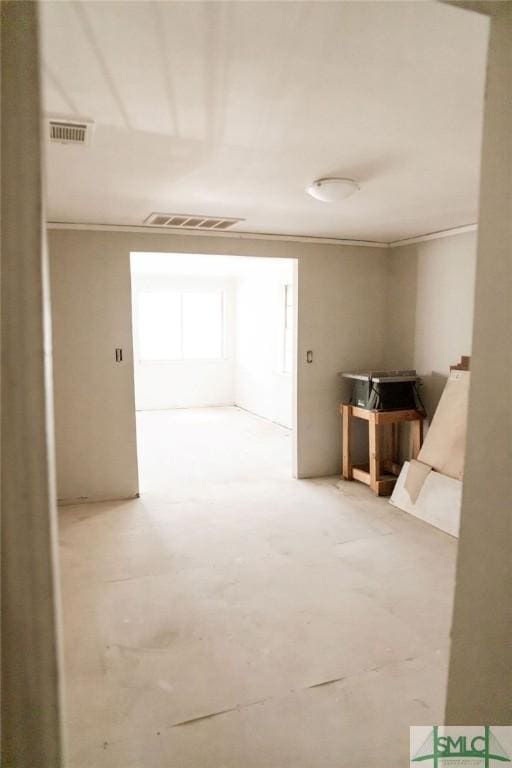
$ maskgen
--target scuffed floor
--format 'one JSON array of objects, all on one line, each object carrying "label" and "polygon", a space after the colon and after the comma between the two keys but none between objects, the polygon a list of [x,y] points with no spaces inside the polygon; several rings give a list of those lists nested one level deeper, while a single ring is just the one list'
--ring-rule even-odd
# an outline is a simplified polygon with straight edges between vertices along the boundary
[{"label": "scuffed floor", "polygon": [[408,725],[442,722],[456,540],[375,498],[358,483],[343,483],[339,491],[336,478],[298,481],[290,478],[290,432],[235,408],[138,413],[142,498],[134,501],[63,507],[60,512],[61,570],[64,610],[69,768],[361,768],[408,765]]}]

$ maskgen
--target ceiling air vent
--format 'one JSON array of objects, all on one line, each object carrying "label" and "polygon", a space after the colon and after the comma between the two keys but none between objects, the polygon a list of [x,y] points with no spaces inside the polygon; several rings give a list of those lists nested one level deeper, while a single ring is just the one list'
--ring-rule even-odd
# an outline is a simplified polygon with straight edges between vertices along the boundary
[{"label": "ceiling air vent", "polygon": [[92,131],[94,124],[90,121],[76,121],[51,118],[48,120],[49,130],[49,138],[51,142],[56,142],[66,144],[75,144],[86,145],[90,143]]},{"label": "ceiling air vent", "polygon": [[215,231],[228,229],[239,222],[245,220],[240,218],[223,218],[208,216],[203,216],[188,214],[172,214],[152,213],[143,223],[151,226],[187,229],[206,230]]}]

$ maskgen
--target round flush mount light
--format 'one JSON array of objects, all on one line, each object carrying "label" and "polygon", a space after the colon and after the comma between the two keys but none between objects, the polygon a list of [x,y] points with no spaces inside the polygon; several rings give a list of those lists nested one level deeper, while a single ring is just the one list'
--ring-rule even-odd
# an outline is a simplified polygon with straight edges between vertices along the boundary
[{"label": "round flush mount light", "polygon": [[316,180],[306,188],[307,193],[311,196],[323,202],[338,202],[348,197],[359,190],[359,185],[352,179],[336,177],[328,177]]}]

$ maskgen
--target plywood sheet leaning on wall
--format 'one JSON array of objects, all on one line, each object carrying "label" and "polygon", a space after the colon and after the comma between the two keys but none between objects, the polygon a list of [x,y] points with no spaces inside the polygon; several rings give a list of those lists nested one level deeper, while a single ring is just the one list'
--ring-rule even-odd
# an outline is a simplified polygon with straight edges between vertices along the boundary
[{"label": "plywood sheet leaning on wall", "polygon": [[461,480],[463,475],[469,388],[470,371],[452,370],[435,413],[421,450],[418,456],[418,461],[449,477]]}]

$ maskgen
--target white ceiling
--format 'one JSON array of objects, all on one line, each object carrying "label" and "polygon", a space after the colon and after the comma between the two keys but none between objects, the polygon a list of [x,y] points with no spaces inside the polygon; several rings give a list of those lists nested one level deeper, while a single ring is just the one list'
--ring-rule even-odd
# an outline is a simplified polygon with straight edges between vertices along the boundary
[{"label": "white ceiling", "polygon": [[[48,220],[61,222],[138,225],[153,211],[245,218],[234,228],[240,231],[390,241],[476,222],[488,18],[436,2],[388,2],[42,2],[43,107],[46,113],[93,119],[97,124],[90,147],[53,144],[47,146]],[[339,204],[324,204],[307,196],[303,190],[315,177],[341,175],[358,179],[362,190]]]}]

